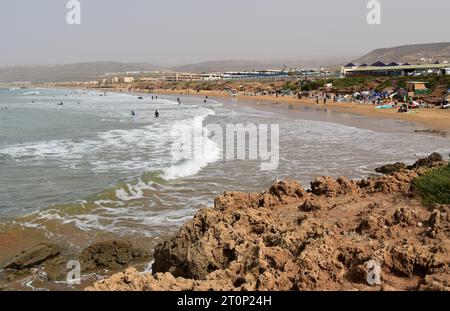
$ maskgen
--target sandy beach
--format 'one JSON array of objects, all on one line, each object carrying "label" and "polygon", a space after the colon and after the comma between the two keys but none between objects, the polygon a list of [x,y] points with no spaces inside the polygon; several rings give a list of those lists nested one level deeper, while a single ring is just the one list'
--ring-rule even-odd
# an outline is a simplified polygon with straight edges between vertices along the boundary
[{"label": "sandy beach", "polygon": [[[342,112],[378,118],[387,118],[407,121],[419,124],[433,130],[450,130],[450,110],[444,110],[437,108],[420,109],[414,110],[410,113],[398,113],[396,109],[376,109],[375,105],[367,104],[360,104],[355,102],[341,103],[334,103],[330,100],[325,104],[316,104],[315,99],[299,99],[295,97],[266,95],[262,96],[252,96],[239,94],[235,97],[239,99],[263,102],[269,102],[275,104],[285,103],[290,104],[302,105],[319,109],[327,108],[336,110]],[[195,90],[178,90],[156,89],[153,93],[160,94],[201,96],[218,97],[231,97],[229,93],[218,91],[202,91],[198,92]]]}]

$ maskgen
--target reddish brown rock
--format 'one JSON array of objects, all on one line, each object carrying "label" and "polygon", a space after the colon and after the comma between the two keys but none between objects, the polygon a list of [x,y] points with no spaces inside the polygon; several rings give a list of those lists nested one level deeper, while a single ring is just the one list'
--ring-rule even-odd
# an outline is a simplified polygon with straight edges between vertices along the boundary
[{"label": "reddish brown rock", "polygon": [[[170,239],[161,243],[156,247],[153,268],[154,275],[140,273],[131,269],[95,284],[90,290],[279,290],[409,290],[413,289],[430,290],[448,290],[449,262],[449,219],[448,206],[437,206],[432,210],[422,205],[411,189],[411,182],[426,170],[422,164],[412,170],[401,170],[385,176],[367,178],[360,181],[352,181],[345,178],[319,177],[311,185],[311,191],[307,192],[295,181],[276,182],[269,190],[259,193],[227,192],[215,200],[214,208],[202,209]],[[367,283],[368,262],[378,262],[382,271],[381,284],[374,286]]]}]

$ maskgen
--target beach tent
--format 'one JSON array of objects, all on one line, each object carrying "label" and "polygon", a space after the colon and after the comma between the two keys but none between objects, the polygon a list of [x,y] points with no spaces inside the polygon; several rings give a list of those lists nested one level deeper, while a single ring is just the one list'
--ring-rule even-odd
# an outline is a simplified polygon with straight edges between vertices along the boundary
[{"label": "beach tent", "polygon": [[373,62],[372,66],[377,67],[383,67],[387,65],[383,63],[384,62],[378,61],[374,63]]}]

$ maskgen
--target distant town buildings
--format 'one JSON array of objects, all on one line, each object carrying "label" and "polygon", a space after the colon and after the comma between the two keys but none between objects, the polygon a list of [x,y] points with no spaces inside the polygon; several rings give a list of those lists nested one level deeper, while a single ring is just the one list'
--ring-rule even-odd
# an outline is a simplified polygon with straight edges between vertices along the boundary
[{"label": "distant town buildings", "polygon": [[135,81],[134,77],[123,77],[122,81],[124,82],[122,83],[133,83]]},{"label": "distant town buildings", "polygon": [[450,71],[449,64],[444,63],[444,64],[437,63],[431,64],[425,64],[413,65],[408,63],[404,64],[393,63],[385,64],[379,61],[371,65],[365,64],[356,64],[350,63],[343,67],[341,71],[341,76],[345,77],[354,76],[415,76],[438,75],[448,75]]}]

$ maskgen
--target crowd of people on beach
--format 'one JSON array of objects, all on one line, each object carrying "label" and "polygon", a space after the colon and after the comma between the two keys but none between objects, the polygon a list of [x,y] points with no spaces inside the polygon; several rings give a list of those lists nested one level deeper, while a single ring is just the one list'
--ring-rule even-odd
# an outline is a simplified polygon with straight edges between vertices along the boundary
[{"label": "crowd of people on beach", "polygon": [[[328,100],[332,99],[333,103],[355,103],[365,105],[374,105],[376,109],[398,109],[398,113],[407,113],[415,109],[430,108],[431,106],[428,102],[422,99],[417,99],[409,97],[406,94],[394,92],[377,92],[372,90],[370,91],[355,92],[352,94],[330,93],[324,92],[318,92],[310,93],[308,97],[316,102],[316,104],[327,104]],[[450,109],[450,105],[447,97],[444,97],[440,103],[440,109]],[[298,99],[304,97],[299,95]]]}]

